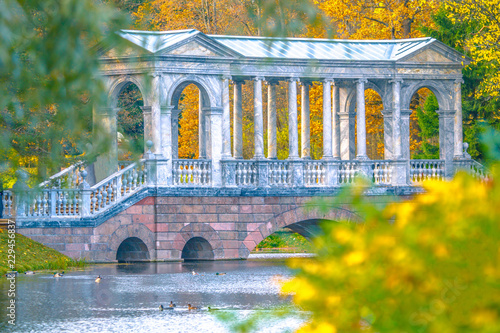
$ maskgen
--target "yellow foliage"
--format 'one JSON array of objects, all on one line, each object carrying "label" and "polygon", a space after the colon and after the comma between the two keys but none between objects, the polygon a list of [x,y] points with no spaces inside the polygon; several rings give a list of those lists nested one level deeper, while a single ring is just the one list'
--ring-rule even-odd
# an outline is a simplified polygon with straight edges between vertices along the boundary
[{"label": "yellow foliage", "polygon": [[475,93],[479,96],[483,95],[491,97],[500,96],[500,48],[499,44],[500,36],[500,0],[450,0],[445,3],[445,7],[449,13],[449,17],[453,23],[458,22],[472,22],[478,26],[473,33],[469,34],[468,38],[463,42],[463,46],[468,50],[474,60],[474,64],[481,63],[486,64],[487,71],[485,80],[480,83],[480,89]]},{"label": "yellow foliage", "polygon": [[[310,260],[294,261],[289,264],[298,271],[297,276],[283,286],[283,291],[294,292],[293,301],[303,310],[311,313],[311,317],[299,332],[315,332],[320,329],[343,332],[500,332],[500,232],[500,168],[493,168],[493,179],[486,183],[475,180],[469,175],[459,174],[450,182],[429,182],[424,184],[425,192],[408,201],[389,205],[382,211],[366,203],[353,203],[365,220],[364,224],[342,223],[327,223],[323,225],[325,233],[315,240],[318,256]],[[394,216],[396,222],[388,223]]]}]

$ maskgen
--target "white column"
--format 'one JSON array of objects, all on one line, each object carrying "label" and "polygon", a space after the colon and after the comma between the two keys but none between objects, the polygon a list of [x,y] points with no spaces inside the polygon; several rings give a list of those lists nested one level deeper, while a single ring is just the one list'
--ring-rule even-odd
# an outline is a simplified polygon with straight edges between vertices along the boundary
[{"label": "white column", "polygon": [[161,140],[161,118],[160,95],[161,75],[154,74],[152,77],[150,97],[151,109],[152,130],[151,137],[153,143],[153,147],[152,152],[156,154],[154,155],[161,156],[162,153],[161,150],[162,145]]},{"label": "white column", "polygon": [[242,122],[242,85],[243,81],[233,80],[234,94],[234,99],[233,122],[233,157],[236,159],[242,159],[243,155]]},{"label": "white column", "polygon": [[207,148],[206,143],[207,145],[206,117],[203,106],[204,104],[203,95],[200,89],[199,94],[199,141],[198,139],[199,145],[199,159],[206,159],[207,157]]},{"label": "white column", "polygon": [[221,163],[220,161],[222,156],[222,115],[223,111],[221,107],[212,107],[206,111],[207,115],[207,129],[209,133],[209,137],[208,144],[209,147],[208,152],[209,157],[212,162],[212,186],[221,186],[222,182]]},{"label": "white column", "polygon": [[255,148],[254,159],[260,159],[264,158],[264,148],[263,127],[262,88],[262,77],[255,77],[254,80],[254,132]]},{"label": "white column", "polygon": [[302,103],[301,108],[301,157],[304,159],[310,159],[310,106],[309,93],[311,82],[309,81],[304,81],[301,85],[301,99]]},{"label": "white column", "polygon": [[230,113],[229,86],[229,81],[231,78],[225,75],[222,82],[222,103],[223,107],[222,122],[222,135],[223,147],[222,158],[225,159],[231,158],[231,146]]},{"label": "white column", "polygon": [[164,160],[165,158],[165,162],[157,166],[157,180],[158,184],[167,185],[172,185],[172,160],[173,156],[172,137],[172,115],[174,108],[173,106],[165,106],[161,108],[161,126],[162,144],[161,149]]},{"label": "white column", "polygon": [[454,94],[455,92],[454,101],[455,106],[454,129],[454,159],[460,159],[464,158],[463,143],[463,132],[462,109],[462,102],[461,85],[463,82],[462,78],[454,81]]},{"label": "white column", "polygon": [[364,93],[365,89],[364,84],[368,81],[365,79],[360,79],[356,81],[356,94],[357,124],[357,152],[356,159],[360,160],[364,160],[368,159],[366,152],[366,123],[365,104],[365,100]]},{"label": "white column", "polygon": [[173,109],[171,115],[171,137],[172,155],[172,159],[178,159],[178,141],[179,131],[178,132],[179,125],[178,127],[179,115],[180,111],[177,109]]},{"label": "white column", "polygon": [[277,121],[276,98],[276,86],[279,82],[270,80],[268,82],[268,159],[277,159]]},{"label": "white column", "polygon": [[327,160],[332,158],[332,113],[331,88],[332,80],[324,80],[323,83],[323,159]]},{"label": "white column", "polygon": [[151,134],[152,128],[151,111],[151,107],[149,106],[144,106],[140,108],[143,110],[144,127],[143,125],[144,141],[144,152],[145,154],[148,150],[148,149],[146,145],[147,141],[150,140],[152,141]]},{"label": "white column", "polygon": [[333,83],[332,106],[332,154],[334,159],[340,159],[341,153],[341,148],[340,150],[341,145],[340,130],[341,126],[340,125],[340,119],[339,115],[340,109],[340,98],[339,85],[334,82]]},{"label": "white column", "polygon": [[288,101],[289,123],[289,159],[299,159],[298,146],[298,135],[297,100],[297,82],[299,82],[299,78],[289,78],[288,97]]},{"label": "white column", "polygon": [[400,79],[389,81],[392,83],[393,101],[392,111],[393,119],[393,146],[394,144],[393,153],[393,159],[397,160],[402,158],[402,143],[401,126],[402,128],[401,119],[401,86],[402,80]]},{"label": "white column", "polygon": [[384,105],[384,109],[382,111],[384,126],[384,160],[393,160],[393,151],[394,147],[393,140],[393,120],[392,105],[388,106]]}]

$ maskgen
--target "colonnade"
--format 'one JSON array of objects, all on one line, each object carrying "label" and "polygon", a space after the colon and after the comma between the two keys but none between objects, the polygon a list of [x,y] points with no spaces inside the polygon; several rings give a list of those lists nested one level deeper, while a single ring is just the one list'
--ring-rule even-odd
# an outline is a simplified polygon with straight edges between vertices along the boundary
[{"label": "colonnade", "polygon": [[[368,160],[365,103],[365,90],[368,80],[362,78],[337,82],[332,79],[322,80],[323,90],[323,159]],[[384,139],[385,151],[384,158],[388,160],[406,160],[410,159],[409,130],[411,112],[408,107],[402,108],[402,79],[384,80],[388,87],[387,92],[388,96],[381,96],[385,101],[389,101],[391,105],[384,105],[383,115],[384,119]],[[289,159],[311,159],[310,134],[310,88],[313,81],[292,77],[287,79],[288,85],[288,115]],[[223,103],[222,126],[223,158],[243,159],[243,133],[242,86],[246,80],[238,78],[223,77]],[[263,82],[267,82],[267,143],[268,159],[277,159],[276,87],[283,78],[266,78],[257,76],[253,78],[254,136],[255,152],[253,158],[257,160],[265,158],[264,153]],[[450,112],[438,111],[442,119],[454,118],[454,157],[462,157],[461,115],[459,89],[455,88],[455,101],[456,109]],[[301,88],[301,148],[299,152],[297,89],[298,82]],[[231,153],[230,94],[229,88],[232,79],[234,99],[233,111],[233,144]],[[355,92],[356,114],[348,104],[349,96]],[[446,132],[450,126],[440,126],[440,130]],[[354,128],[357,136],[354,156]],[[440,133],[443,138],[447,137],[446,133]],[[448,144],[444,138],[443,147]],[[200,126],[200,133],[204,130]]]}]

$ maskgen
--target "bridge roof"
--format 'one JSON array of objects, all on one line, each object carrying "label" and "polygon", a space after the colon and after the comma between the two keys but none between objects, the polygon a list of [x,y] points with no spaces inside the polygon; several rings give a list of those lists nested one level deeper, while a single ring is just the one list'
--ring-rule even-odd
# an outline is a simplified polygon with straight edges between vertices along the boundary
[{"label": "bridge roof", "polygon": [[315,60],[364,61],[396,61],[416,53],[432,44],[439,43],[441,48],[445,47],[449,53],[453,53],[456,60],[462,58],[460,53],[450,48],[433,38],[423,38],[392,40],[341,40],[335,39],[301,38],[252,37],[240,36],[206,35],[194,29],[166,31],[150,31],[120,30],[119,35],[136,45],[153,54],[159,54],[163,51],[197,38],[201,38],[208,43],[237,57],[259,59],[292,59]]}]

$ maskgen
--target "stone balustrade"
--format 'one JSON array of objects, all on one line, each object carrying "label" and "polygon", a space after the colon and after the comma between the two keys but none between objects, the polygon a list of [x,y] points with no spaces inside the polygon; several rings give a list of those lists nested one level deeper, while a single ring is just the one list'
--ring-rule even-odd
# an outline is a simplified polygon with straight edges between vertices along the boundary
[{"label": "stone balustrade", "polygon": [[[432,179],[437,180],[445,179],[445,160],[418,160],[402,161],[380,160],[321,160],[299,159],[284,160],[264,159],[245,160],[241,159],[230,159],[219,161],[222,172],[222,184],[218,185],[213,182],[213,164],[211,160],[185,160],[177,159],[172,161],[171,179],[169,184],[168,177],[163,177],[168,161],[157,159],[151,153],[148,158],[130,164],[92,187],[86,182],[87,172],[76,166],[53,178],[58,186],[67,186],[63,188],[57,187],[48,188],[47,182],[35,189],[28,189],[21,176],[12,190],[4,190],[1,194],[2,217],[15,217],[19,220],[58,220],[88,218],[102,214],[143,190],[151,189],[167,192],[186,187],[193,188],[233,189],[237,188],[270,191],[288,189],[294,192],[301,189],[319,190],[323,193],[335,193],[336,188],[354,183],[355,179],[361,175],[377,187],[418,187],[424,181]],[[487,180],[487,173],[482,165],[472,160],[458,160],[454,162],[454,170],[464,170],[483,180]],[[406,173],[406,177],[395,174],[402,170]],[[60,181],[56,179],[72,179],[77,181]],[[407,179],[403,182],[399,182],[395,179]]]}]

